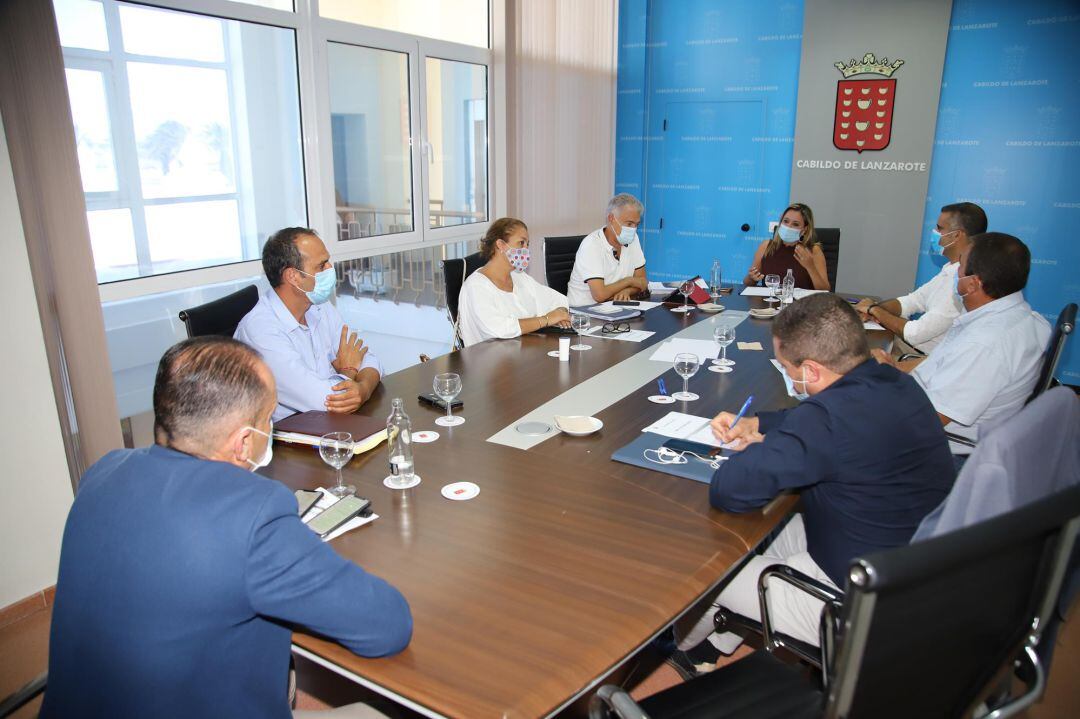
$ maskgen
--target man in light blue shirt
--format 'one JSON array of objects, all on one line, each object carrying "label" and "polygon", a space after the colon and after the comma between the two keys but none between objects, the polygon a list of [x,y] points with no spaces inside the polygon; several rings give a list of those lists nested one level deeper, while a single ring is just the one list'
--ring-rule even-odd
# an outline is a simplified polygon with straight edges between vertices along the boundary
[{"label": "man in light blue shirt", "polygon": [[[1050,324],[1032,309],[1023,296],[1030,268],[1030,251],[1018,238],[1002,233],[985,233],[973,237],[971,246],[961,255],[956,282],[956,291],[965,308],[930,355],[913,369],[912,375],[929,397],[947,431],[976,440],[981,426],[993,420],[1013,415],[1023,407],[1037,380],[1051,333]],[[970,454],[970,448],[953,443],[953,454]]]},{"label": "man in light blue shirt", "polygon": [[330,299],[336,285],[336,275],[325,246],[312,229],[295,227],[282,229],[269,238],[263,249],[262,261],[264,270],[271,287],[239,324],[234,337],[258,350],[273,372],[277,385],[278,403],[272,419],[278,421],[296,412],[322,410],[338,413],[352,413],[365,403],[381,380],[382,368],[377,359],[347,325]]}]

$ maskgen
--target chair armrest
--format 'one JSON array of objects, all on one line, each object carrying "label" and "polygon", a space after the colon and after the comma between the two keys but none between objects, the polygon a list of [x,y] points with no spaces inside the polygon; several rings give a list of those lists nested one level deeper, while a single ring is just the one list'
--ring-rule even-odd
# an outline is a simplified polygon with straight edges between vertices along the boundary
[{"label": "chair armrest", "polygon": [[590,700],[589,707],[589,719],[608,719],[613,716],[619,719],[650,719],[647,715],[626,691],[617,686],[608,684],[600,687]]},{"label": "chair armrest", "polygon": [[968,438],[949,432],[945,432],[946,436],[949,441],[971,448],[975,448],[977,446],[976,442]]},{"label": "chair armrest", "polygon": [[[771,653],[777,648],[782,646],[807,661],[821,668],[827,684],[839,613],[844,599],[843,591],[825,584],[788,565],[776,564],[768,566],[758,577],[758,592],[763,636],[765,649]],[[767,601],[768,579],[774,578],[785,582],[806,593],[824,602],[819,628],[820,656],[808,655],[798,647],[784,642],[782,635],[777,634],[773,629]]]},{"label": "chair armrest", "polygon": [[1020,657],[1017,661],[1017,666],[1025,663],[1028,665],[1026,674],[1033,677],[1023,694],[1002,705],[995,708],[985,715],[984,719],[1005,719],[1016,716],[1040,700],[1044,692],[1046,683],[1045,674],[1037,654],[1029,643],[1024,648]]},{"label": "chair armrest", "polygon": [[12,694],[4,698],[0,703],[0,717],[7,717],[32,700],[44,691],[46,687],[48,674],[47,671],[42,673],[29,682]]}]

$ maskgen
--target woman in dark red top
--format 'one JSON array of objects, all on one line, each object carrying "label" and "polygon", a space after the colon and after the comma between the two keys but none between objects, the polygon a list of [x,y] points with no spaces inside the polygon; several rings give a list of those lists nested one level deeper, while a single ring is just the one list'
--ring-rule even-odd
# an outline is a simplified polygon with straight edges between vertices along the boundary
[{"label": "woman in dark red top", "polygon": [[788,269],[792,269],[796,287],[804,289],[832,290],[828,279],[825,257],[815,235],[812,209],[802,203],[792,203],[782,214],[780,221],[772,238],[761,243],[757,249],[753,262],[744,280],[745,285],[756,285],[763,281],[766,275],[775,274],[783,279]]}]

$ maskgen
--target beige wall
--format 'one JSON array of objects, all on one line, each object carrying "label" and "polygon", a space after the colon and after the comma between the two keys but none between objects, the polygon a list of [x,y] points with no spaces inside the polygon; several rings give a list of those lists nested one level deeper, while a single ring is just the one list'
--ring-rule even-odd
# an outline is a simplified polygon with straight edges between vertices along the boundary
[{"label": "beige wall", "polygon": [[72,501],[72,491],[46,357],[45,348],[5,136],[0,123],[0,253],[6,269],[4,283],[0,283],[0,306],[6,307],[6,344],[0,382],[0,454],[4,459],[0,480],[0,564],[0,609],[55,583],[64,523]]},{"label": "beige wall", "polygon": [[542,237],[587,233],[604,225],[606,203],[613,192],[617,41],[617,0],[506,0],[507,30],[507,139],[508,213],[528,223],[534,260],[529,272],[543,280]]}]

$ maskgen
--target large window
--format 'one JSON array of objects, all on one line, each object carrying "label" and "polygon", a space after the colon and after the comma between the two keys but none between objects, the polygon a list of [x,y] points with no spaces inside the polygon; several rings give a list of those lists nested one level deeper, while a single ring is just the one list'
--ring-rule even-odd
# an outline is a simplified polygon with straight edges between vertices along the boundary
[{"label": "large window", "polygon": [[319,6],[322,17],[430,38],[486,48],[489,46],[489,0],[386,0],[319,0]]},{"label": "large window", "polygon": [[257,259],[266,236],[283,226],[308,224],[302,153],[295,31],[290,29],[105,0],[54,0],[64,56],[97,275],[103,283]]}]

